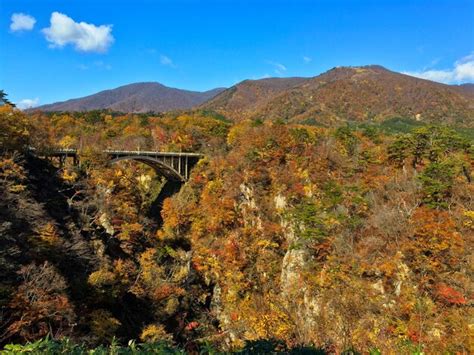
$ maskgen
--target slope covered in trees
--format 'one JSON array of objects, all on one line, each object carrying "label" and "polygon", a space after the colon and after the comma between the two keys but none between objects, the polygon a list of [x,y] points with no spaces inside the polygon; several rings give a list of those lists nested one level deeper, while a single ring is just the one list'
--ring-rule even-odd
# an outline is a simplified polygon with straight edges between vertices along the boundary
[{"label": "slope covered in trees", "polygon": [[[474,101],[469,85],[445,85],[405,75],[388,70],[380,66],[364,66],[362,67],[338,67],[312,78],[266,79],[242,82],[228,89],[201,106],[205,108],[215,110],[235,120],[248,118],[273,119],[282,119],[287,121],[309,123],[328,126],[349,121],[358,121],[377,122],[396,117],[412,118],[422,122],[459,124],[472,127],[474,118]],[[278,85],[280,81],[284,82],[286,86]]]},{"label": "slope covered in trees", "polygon": [[[147,343],[172,343],[189,352],[212,348],[221,350],[258,349],[294,349],[309,345],[330,353],[351,349],[371,353],[469,352],[469,322],[473,300],[471,251],[474,245],[474,187],[471,176],[474,165],[472,132],[413,120],[395,121],[389,125],[367,124],[327,128],[275,120],[241,120],[235,124],[214,112],[204,111],[162,115],[119,115],[98,111],[79,114],[26,115],[6,105],[0,108],[0,255],[1,289],[0,340],[3,344],[33,342],[49,334],[57,343],[35,343],[30,347],[92,347],[117,341],[127,344],[130,339]],[[99,152],[104,148],[200,151],[206,155],[193,170],[190,180],[174,196],[163,200],[165,182],[149,168],[131,162],[109,167]],[[27,153],[28,145],[43,149],[60,146],[79,148],[81,165],[61,167]]]}]

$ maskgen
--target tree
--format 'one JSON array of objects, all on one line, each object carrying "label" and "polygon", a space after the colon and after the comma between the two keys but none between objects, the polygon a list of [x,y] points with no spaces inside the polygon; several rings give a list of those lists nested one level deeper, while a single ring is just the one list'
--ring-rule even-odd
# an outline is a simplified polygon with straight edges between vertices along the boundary
[{"label": "tree", "polygon": [[22,267],[19,274],[23,281],[13,298],[9,306],[13,312],[12,317],[13,321],[8,327],[3,339],[14,337],[28,341],[40,338],[49,334],[54,337],[60,337],[70,334],[74,326],[75,318],[75,314],[72,306],[69,301],[67,294],[67,283],[63,276],[48,262],[45,262],[41,265],[32,264]]},{"label": "tree", "polygon": [[444,162],[431,162],[426,168],[418,177],[422,184],[423,200],[428,206],[435,208],[440,207],[445,208],[448,206],[447,199],[451,194],[452,186],[453,188],[454,178],[456,173],[454,164],[450,161],[446,161]]},{"label": "tree", "polygon": [[23,150],[28,145],[30,136],[30,130],[31,126],[26,115],[8,105],[0,106],[0,151]]},{"label": "tree", "polygon": [[4,90],[0,90],[0,106],[7,105],[9,105],[13,107],[16,107],[16,105],[11,102],[6,96],[8,96],[8,94],[6,94]]}]

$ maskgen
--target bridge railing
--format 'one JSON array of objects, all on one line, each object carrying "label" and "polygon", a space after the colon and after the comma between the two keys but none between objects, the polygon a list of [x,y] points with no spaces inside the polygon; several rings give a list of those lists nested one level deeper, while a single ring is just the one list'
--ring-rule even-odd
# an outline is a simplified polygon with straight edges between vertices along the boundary
[{"label": "bridge railing", "polygon": [[172,152],[150,151],[144,151],[136,150],[138,151],[116,150],[104,150],[103,152],[107,154],[116,155],[134,155],[157,156],[171,156],[180,157],[178,156],[187,157],[203,157],[203,154],[199,153],[185,152]]}]

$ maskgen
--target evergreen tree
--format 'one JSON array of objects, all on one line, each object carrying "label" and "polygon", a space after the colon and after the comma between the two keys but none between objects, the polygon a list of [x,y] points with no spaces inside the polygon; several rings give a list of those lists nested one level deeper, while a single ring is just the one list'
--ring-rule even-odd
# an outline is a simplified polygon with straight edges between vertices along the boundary
[{"label": "evergreen tree", "polygon": [[0,90],[0,106],[7,105],[9,105],[13,107],[16,107],[16,105],[11,102],[7,97],[8,95],[4,90]]}]

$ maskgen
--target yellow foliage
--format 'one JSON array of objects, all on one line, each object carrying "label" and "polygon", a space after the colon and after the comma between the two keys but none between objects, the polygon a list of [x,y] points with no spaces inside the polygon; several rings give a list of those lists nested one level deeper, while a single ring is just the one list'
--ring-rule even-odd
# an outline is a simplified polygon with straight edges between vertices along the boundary
[{"label": "yellow foliage", "polygon": [[65,135],[59,142],[59,145],[63,148],[70,148],[74,146],[77,142],[77,140],[76,138],[69,135]]},{"label": "yellow foliage", "polygon": [[172,335],[168,334],[162,325],[152,324],[151,325],[147,325],[142,331],[140,338],[143,342],[150,343],[154,343],[162,341],[169,342],[173,341]]},{"label": "yellow foliage", "polygon": [[114,337],[116,332],[122,323],[117,319],[113,317],[111,313],[107,310],[99,309],[91,313],[91,318],[89,323],[92,333],[101,340],[110,340]]},{"label": "yellow foliage", "polygon": [[0,150],[5,149],[18,150],[23,148],[29,142],[31,125],[27,117],[23,112],[8,105],[0,106]]},{"label": "yellow foliage", "polygon": [[151,248],[141,254],[139,262],[140,262],[141,272],[141,278],[145,284],[149,285],[153,285],[157,283],[157,281],[161,279],[163,275],[163,268],[155,262],[156,256],[156,250]]},{"label": "yellow foliage", "polygon": [[143,228],[141,224],[137,223],[124,223],[126,224],[122,224],[120,233],[117,238],[123,241],[127,241],[132,239],[137,235],[142,232]]},{"label": "yellow foliage", "polygon": [[63,169],[61,175],[62,179],[68,182],[73,182],[77,180],[78,176],[74,171],[67,169]]},{"label": "yellow foliage", "polygon": [[263,249],[268,248],[276,248],[280,245],[279,244],[268,240],[259,240],[256,242],[256,246]]},{"label": "yellow foliage", "polygon": [[232,127],[229,131],[227,137],[227,144],[231,146],[235,144],[238,140],[242,138],[242,137],[245,133],[250,127],[250,121],[244,121],[240,123],[233,126]]},{"label": "yellow foliage", "polygon": [[247,297],[244,301],[239,304],[239,320],[243,321],[248,324],[245,327],[245,336],[248,340],[269,339],[289,339],[293,331],[293,325],[286,311],[273,300],[270,300],[271,296],[267,295],[265,298],[265,306],[263,309],[256,304],[253,303],[252,297]]},{"label": "yellow foliage", "polygon": [[96,287],[110,286],[116,283],[116,275],[111,271],[104,267],[90,274],[88,278],[88,283]]},{"label": "yellow foliage", "polygon": [[466,227],[474,230],[474,211],[468,210],[463,213],[463,215],[465,218],[463,224]]},{"label": "yellow foliage", "polygon": [[25,170],[22,166],[18,164],[11,158],[4,158],[0,160],[0,179],[7,183],[6,185],[9,192],[16,193],[24,191],[26,187],[23,183],[26,178]]},{"label": "yellow foliage", "polygon": [[58,234],[55,226],[50,221],[36,231],[38,235],[40,242],[39,241],[40,246],[46,247],[50,247],[59,245],[61,241],[61,240]]}]

